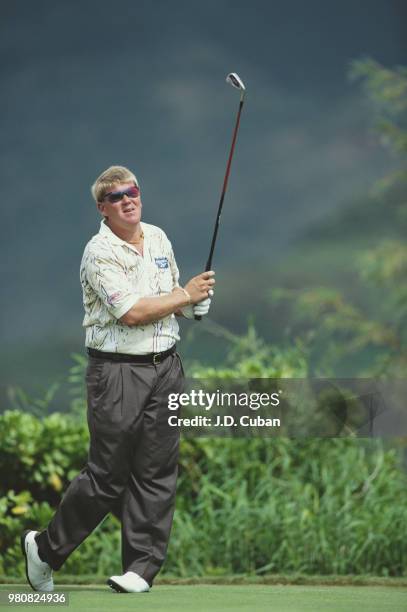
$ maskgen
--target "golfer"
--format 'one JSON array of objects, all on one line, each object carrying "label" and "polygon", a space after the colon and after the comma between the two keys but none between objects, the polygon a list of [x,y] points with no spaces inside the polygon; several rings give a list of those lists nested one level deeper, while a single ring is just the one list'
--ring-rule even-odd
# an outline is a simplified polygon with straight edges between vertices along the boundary
[{"label": "golfer", "polygon": [[179,429],[168,424],[168,394],[182,391],[183,369],[176,347],[179,329],[175,314],[191,318],[208,313],[214,280],[214,272],[205,272],[194,277],[183,287],[179,286],[179,274],[171,244],[162,229],[141,221],[142,204],[139,184],[134,174],[125,167],[112,166],[99,176],[92,187],[92,194],[103,218],[98,233],[86,245],[81,264],[80,274],[85,312],[86,345],[89,360],[86,374],[90,444],[87,464],[70,484],[54,516],[44,532],[26,531],[21,537],[28,581],[34,590],[53,591],[52,570],[58,570],[67,558],[109,513],[113,512],[121,521],[123,575],[110,577],[108,584],[118,592],[148,592],[165,558],[174,511],[179,440]]}]

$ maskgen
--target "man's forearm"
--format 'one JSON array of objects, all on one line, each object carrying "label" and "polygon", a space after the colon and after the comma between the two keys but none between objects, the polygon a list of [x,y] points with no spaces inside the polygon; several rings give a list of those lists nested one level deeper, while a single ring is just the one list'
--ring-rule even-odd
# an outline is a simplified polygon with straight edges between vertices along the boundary
[{"label": "man's forearm", "polygon": [[128,326],[145,325],[154,322],[178,311],[190,303],[190,299],[187,294],[181,289],[177,289],[170,294],[162,296],[152,297],[144,297],[139,299],[129,311],[120,318],[121,322]]}]

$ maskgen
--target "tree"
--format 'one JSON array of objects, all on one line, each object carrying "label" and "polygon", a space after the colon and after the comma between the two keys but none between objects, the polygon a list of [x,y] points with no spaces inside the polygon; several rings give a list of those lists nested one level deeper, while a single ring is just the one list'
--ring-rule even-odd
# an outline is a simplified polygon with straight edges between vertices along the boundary
[{"label": "tree", "polygon": [[[353,376],[387,376],[402,377],[407,369],[407,247],[404,238],[407,227],[407,69],[403,67],[388,69],[369,58],[352,62],[349,79],[359,82],[366,98],[366,103],[373,117],[374,131],[381,145],[387,148],[396,159],[399,167],[388,176],[381,177],[373,187],[369,199],[370,210],[375,213],[381,209],[381,216],[386,219],[381,237],[374,246],[360,253],[355,264],[361,288],[370,291],[375,304],[375,309],[367,309],[349,301],[338,288],[319,287],[298,291],[278,289],[271,292],[274,303],[284,301],[291,307],[290,334],[296,336],[305,348],[308,356],[308,372],[315,375],[332,376],[341,371],[341,364],[351,364]],[[361,215],[369,214],[369,210],[363,210]]]}]

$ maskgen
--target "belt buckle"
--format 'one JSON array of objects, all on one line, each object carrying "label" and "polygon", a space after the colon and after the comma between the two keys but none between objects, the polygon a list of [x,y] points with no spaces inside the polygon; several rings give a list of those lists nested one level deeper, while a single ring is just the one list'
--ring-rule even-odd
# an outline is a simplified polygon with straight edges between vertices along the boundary
[{"label": "belt buckle", "polygon": [[159,353],[157,354],[153,354],[153,365],[156,365],[160,363],[160,355]]}]

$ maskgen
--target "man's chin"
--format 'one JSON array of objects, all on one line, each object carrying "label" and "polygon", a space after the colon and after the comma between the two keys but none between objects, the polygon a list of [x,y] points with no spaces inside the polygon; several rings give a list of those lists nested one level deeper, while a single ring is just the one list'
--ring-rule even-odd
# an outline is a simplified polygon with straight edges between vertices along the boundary
[{"label": "man's chin", "polygon": [[129,226],[133,226],[137,225],[140,221],[141,219],[140,215],[126,215],[122,220],[123,224],[128,227]]}]

